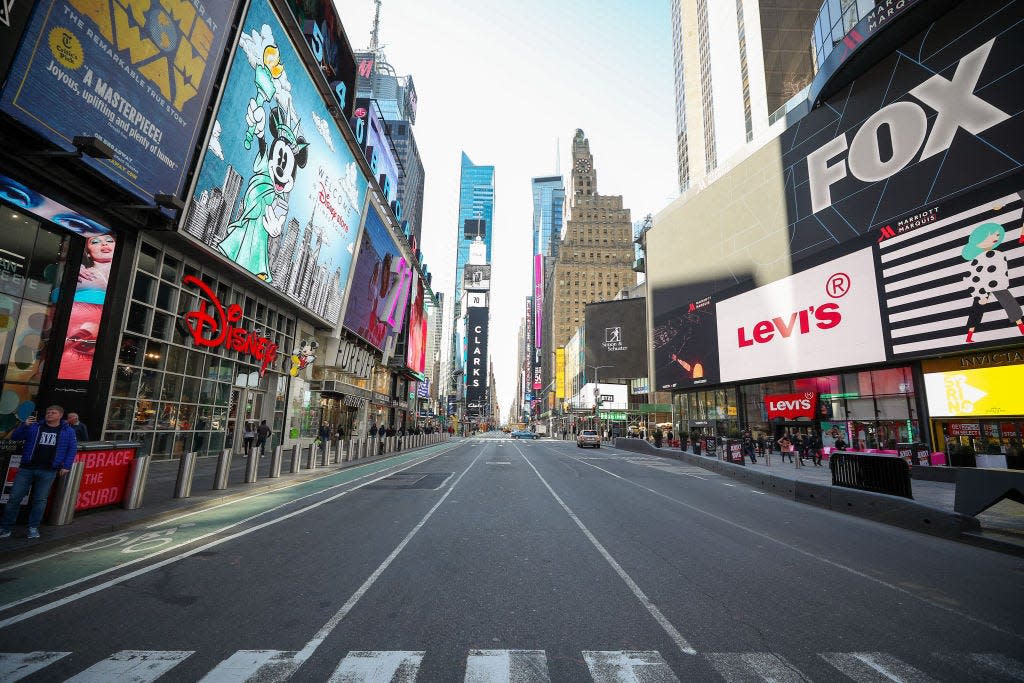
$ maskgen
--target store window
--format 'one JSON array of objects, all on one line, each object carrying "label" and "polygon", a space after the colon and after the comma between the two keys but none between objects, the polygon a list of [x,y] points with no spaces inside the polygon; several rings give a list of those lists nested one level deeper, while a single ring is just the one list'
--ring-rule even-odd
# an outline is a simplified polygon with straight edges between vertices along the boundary
[{"label": "store window", "polygon": [[65,262],[70,236],[52,229],[31,216],[5,206],[0,209],[0,377],[4,381],[0,395],[0,429],[7,431],[34,410],[38,410],[36,404],[41,376],[46,365],[59,285],[64,274]]},{"label": "store window", "polygon": [[[267,420],[273,431],[272,447],[281,443],[285,424],[287,381],[278,362],[261,376],[259,362],[246,353],[218,348],[208,349],[196,347],[186,328],[180,322],[184,314],[198,308],[199,300],[195,289],[181,284],[184,275],[194,275],[211,286],[225,304],[254,298],[228,281],[219,281],[214,268],[206,271],[145,241],[139,247],[136,273],[114,373],[104,438],[110,440],[138,440],[157,458],[174,458],[193,450],[201,455],[215,455],[225,448],[234,446],[246,420]],[[284,314],[268,315],[269,307],[251,305],[238,326],[258,330],[278,346],[281,360],[293,346],[293,321]]]}]

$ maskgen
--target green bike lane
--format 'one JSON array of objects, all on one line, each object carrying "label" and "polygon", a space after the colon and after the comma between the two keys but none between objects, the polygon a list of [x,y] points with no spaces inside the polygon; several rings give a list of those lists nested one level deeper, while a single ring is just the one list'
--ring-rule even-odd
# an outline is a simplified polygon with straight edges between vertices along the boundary
[{"label": "green bike lane", "polygon": [[84,542],[51,552],[22,559],[13,559],[0,566],[0,581],[3,585],[3,602],[0,606],[0,629],[60,605],[61,594],[74,589],[77,595],[96,592],[112,585],[318,508],[366,485],[454,451],[468,443],[449,441],[369,463],[344,468],[316,478],[287,484],[276,488],[229,499],[209,507],[190,510],[155,521],[149,520],[120,531],[99,535]]}]

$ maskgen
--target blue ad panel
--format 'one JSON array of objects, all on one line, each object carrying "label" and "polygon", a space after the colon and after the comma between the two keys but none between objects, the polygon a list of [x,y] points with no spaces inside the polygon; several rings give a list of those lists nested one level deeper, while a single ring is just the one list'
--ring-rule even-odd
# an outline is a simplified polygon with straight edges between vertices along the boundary
[{"label": "blue ad panel", "polygon": [[315,314],[334,324],[339,320],[368,183],[277,16],[265,0],[256,0],[251,6],[233,60],[188,211],[181,225],[184,232]]},{"label": "blue ad panel", "polygon": [[0,108],[41,134],[70,149],[74,136],[95,136],[113,148],[112,160],[83,159],[126,189],[151,202],[155,194],[178,195],[182,191],[193,150],[236,7],[234,0],[167,2],[153,5],[106,0],[53,0],[38,3],[0,101]]}]

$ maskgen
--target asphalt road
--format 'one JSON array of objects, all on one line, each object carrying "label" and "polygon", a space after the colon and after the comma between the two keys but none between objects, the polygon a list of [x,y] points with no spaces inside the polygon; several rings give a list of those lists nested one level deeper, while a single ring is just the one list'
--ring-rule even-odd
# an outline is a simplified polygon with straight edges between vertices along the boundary
[{"label": "asphalt road", "polygon": [[113,680],[562,681],[1024,681],[1024,563],[1018,558],[878,524],[771,496],[682,463],[610,449],[581,450],[570,442],[484,438],[456,441],[125,532],[96,537],[85,544],[11,561],[0,568],[0,668],[0,680]]}]

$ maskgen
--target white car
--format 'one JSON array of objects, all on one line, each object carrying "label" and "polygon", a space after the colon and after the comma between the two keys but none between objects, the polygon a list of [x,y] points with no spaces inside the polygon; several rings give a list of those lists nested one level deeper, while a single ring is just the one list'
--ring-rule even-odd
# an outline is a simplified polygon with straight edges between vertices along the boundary
[{"label": "white car", "polygon": [[577,438],[577,447],[583,447],[587,446],[595,448],[600,448],[600,438],[596,430],[584,429],[579,432]]}]

